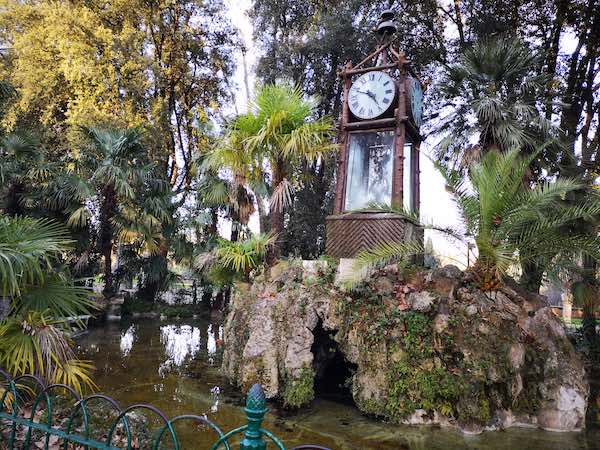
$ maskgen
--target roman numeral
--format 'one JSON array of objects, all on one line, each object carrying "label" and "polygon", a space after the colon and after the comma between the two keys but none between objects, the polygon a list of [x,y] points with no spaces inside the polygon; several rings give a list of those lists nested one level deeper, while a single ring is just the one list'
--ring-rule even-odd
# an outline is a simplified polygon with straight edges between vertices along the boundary
[{"label": "roman numeral", "polygon": [[388,104],[390,101],[388,98],[384,98],[383,100],[383,104],[384,103]]},{"label": "roman numeral", "polygon": [[364,107],[361,107],[359,111],[360,114],[363,114],[365,109]]},{"label": "roman numeral", "polygon": [[383,82],[383,86],[385,86],[389,84],[390,82],[388,79],[384,84]]},{"label": "roman numeral", "polygon": [[369,109],[369,115],[372,115],[373,114],[373,110],[371,109]]},{"label": "roman numeral", "polygon": [[385,93],[387,94],[391,94],[392,92],[391,88],[390,90],[386,90]]},{"label": "roman numeral", "polygon": [[369,80],[372,81],[374,81],[374,74],[370,74],[369,76]]},{"label": "roman numeral", "polygon": [[356,101],[355,103],[352,103],[352,107],[355,109],[356,109],[360,106],[359,105]]}]

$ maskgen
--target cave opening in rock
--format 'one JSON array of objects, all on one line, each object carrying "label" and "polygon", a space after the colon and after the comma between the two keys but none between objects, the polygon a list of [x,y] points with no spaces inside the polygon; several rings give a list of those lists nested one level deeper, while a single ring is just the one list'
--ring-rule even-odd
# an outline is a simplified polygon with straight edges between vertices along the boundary
[{"label": "cave opening in rock", "polygon": [[353,403],[351,379],[358,366],[348,361],[347,361],[340,349],[338,344],[334,339],[335,331],[328,331],[324,329],[320,320],[313,331],[314,341],[311,350],[314,356],[313,365],[315,373],[315,380],[314,387],[316,396],[322,398],[347,403]]}]

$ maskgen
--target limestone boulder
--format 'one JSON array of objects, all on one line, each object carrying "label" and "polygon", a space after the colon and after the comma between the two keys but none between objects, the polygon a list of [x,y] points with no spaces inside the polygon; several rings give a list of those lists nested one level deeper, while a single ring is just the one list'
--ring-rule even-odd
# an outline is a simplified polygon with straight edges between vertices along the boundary
[{"label": "limestone boulder", "polygon": [[[567,337],[560,319],[555,317],[542,296],[526,292],[509,280],[496,292],[481,292],[453,266],[428,271],[390,266],[375,274],[353,291],[346,291],[337,285],[340,279],[333,266],[289,261],[273,270],[271,275],[242,290],[233,293],[224,329],[223,373],[234,384],[245,390],[254,383],[261,383],[268,397],[295,406],[309,403],[314,395],[314,386],[324,374],[341,373],[339,366],[332,372],[328,365],[347,366],[346,379],[334,380],[340,385],[346,386],[357,407],[366,413],[395,423],[432,424],[458,427],[469,433],[520,425],[535,426],[549,430],[572,431],[584,428],[588,393],[588,385],[583,364]],[[346,275],[351,268],[350,263],[344,261],[342,269]]]}]

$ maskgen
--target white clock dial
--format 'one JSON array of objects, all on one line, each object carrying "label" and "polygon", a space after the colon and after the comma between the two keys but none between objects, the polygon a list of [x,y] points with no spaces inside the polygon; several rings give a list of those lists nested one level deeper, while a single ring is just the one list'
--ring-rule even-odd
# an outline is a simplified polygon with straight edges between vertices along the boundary
[{"label": "white clock dial", "polygon": [[396,89],[394,81],[386,72],[374,71],[361,75],[352,85],[349,91],[348,105],[350,110],[355,117],[362,119],[371,119],[379,116],[389,109],[395,97]]}]

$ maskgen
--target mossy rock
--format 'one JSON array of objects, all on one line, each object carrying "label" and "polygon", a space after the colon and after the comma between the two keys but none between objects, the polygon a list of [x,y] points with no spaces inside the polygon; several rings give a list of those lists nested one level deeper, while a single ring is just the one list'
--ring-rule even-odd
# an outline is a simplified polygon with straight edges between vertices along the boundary
[{"label": "mossy rock", "polygon": [[309,404],[313,400],[315,395],[314,388],[315,371],[311,368],[302,368],[298,377],[289,379],[286,383],[282,398],[285,407],[296,408]]}]

